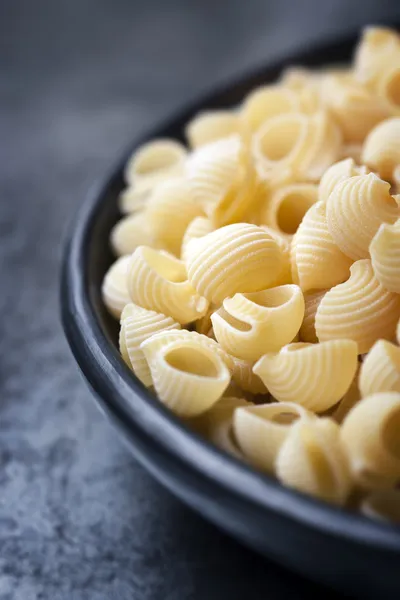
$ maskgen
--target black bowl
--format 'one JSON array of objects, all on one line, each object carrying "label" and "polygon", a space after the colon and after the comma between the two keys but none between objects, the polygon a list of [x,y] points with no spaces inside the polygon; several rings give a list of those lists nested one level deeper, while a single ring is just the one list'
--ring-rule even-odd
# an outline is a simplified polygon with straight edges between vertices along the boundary
[{"label": "black bowl", "polygon": [[62,317],[65,332],[75,357],[103,411],[118,427],[128,442],[135,456],[162,484],[204,516],[249,546],[291,569],[342,591],[373,598],[400,595],[400,528],[378,523],[358,515],[339,509],[284,488],[276,481],[255,471],[207,443],[189,430],[156,400],[133,375],[124,364],[117,349],[117,325],[106,312],[101,299],[100,288],[103,275],[113,259],[108,246],[109,231],[119,217],[116,199],[123,186],[123,166],[132,150],[150,138],[170,136],[181,139],[184,126],[195,113],[204,108],[233,106],[238,103],[248,91],[258,85],[275,80],[283,68],[291,64],[317,66],[348,61],[357,37],[352,37],[327,45],[309,48],[254,73],[204,98],[164,125],[156,128],[143,139],[137,140],[101,184],[97,185],[83,205],[72,228],[64,257],[61,292]]}]

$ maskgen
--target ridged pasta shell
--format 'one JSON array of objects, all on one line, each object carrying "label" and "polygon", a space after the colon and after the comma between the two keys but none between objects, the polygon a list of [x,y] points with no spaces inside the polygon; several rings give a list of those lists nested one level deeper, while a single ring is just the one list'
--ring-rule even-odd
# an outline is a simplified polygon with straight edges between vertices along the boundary
[{"label": "ridged pasta shell", "polygon": [[269,473],[274,474],[275,460],[281,446],[286,438],[293,423],[299,419],[307,418],[312,419],[314,415],[302,407],[292,403],[273,403],[255,406],[239,407],[235,409],[233,421],[233,430],[236,441],[241,451],[253,466]]},{"label": "ridged pasta shell", "polygon": [[256,363],[253,370],[262,380],[274,398],[281,402],[293,402],[315,412],[324,412],[340,400],[350,386],[357,369],[357,344],[349,339],[315,344],[294,343],[284,347],[279,353],[265,355]]},{"label": "ridged pasta shell", "polygon": [[357,342],[360,355],[366,353],[379,338],[393,339],[397,322],[400,316],[400,296],[388,291],[379,283],[374,274],[370,260],[365,259],[354,263],[350,268],[350,278],[345,282],[336,286],[327,292],[322,299],[317,310],[315,321],[315,325],[317,336],[320,342],[337,339],[350,338]]},{"label": "ridged pasta shell", "polygon": [[159,184],[150,196],[147,206],[146,213],[146,219],[155,237],[165,250],[175,255],[180,256],[182,241],[185,232],[189,224],[197,217],[203,214],[202,210],[194,201],[190,184],[183,178],[172,178]]},{"label": "ridged pasta shell", "polygon": [[170,177],[174,177],[183,174],[187,155],[187,151],[185,147],[175,140],[166,138],[153,140],[143,145],[136,150],[128,161],[125,168],[125,179],[129,185],[133,185],[140,184],[141,190],[148,189],[152,189],[154,185]]},{"label": "ridged pasta shell", "polygon": [[384,65],[391,64],[400,51],[400,38],[392,28],[376,27],[365,27],[362,38],[357,48],[354,60],[354,70],[356,78],[362,83],[372,86],[376,83],[380,76]]},{"label": "ridged pasta shell", "polygon": [[125,361],[139,379],[147,388],[153,384],[150,371],[144,354],[140,347],[141,343],[148,339],[156,333],[173,329],[179,330],[182,326],[171,318],[157,312],[148,310],[130,303],[126,305],[122,313],[121,318],[120,349],[122,355]]},{"label": "ridged pasta shell", "polygon": [[378,340],[371,349],[364,360],[362,364],[360,372],[359,385],[361,393],[363,397],[380,392],[400,392],[400,348],[397,346],[385,340]]},{"label": "ridged pasta shell", "polygon": [[158,398],[176,414],[185,417],[193,417],[206,411],[219,400],[228,386],[231,378],[230,372],[222,358],[209,342],[208,338],[192,332],[190,336],[178,336],[173,342],[171,335],[158,334],[142,343],[141,348],[148,362],[153,382]]},{"label": "ridged pasta shell", "polygon": [[292,113],[298,111],[300,107],[298,96],[295,92],[286,87],[275,85],[266,85],[253,90],[246,98],[241,109],[241,117],[245,131],[251,134],[258,130],[262,124],[273,117],[286,113]]},{"label": "ridged pasta shell", "polygon": [[299,183],[280,187],[273,192],[264,212],[260,216],[260,222],[278,231],[281,235],[291,239],[296,232],[303,218],[312,205],[316,203],[318,199],[318,186],[311,184],[303,184]]},{"label": "ridged pasta shell", "polygon": [[299,287],[294,285],[284,285],[259,292],[244,294],[236,294],[231,298],[226,298],[221,308],[212,314],[211,319],[215,336],[220,345],[230,354],[244,360],[255,362],[265,353],[279,350],[283,346],[291,342],[299,330],[304,316],[304,300],[303,295]]},{"label": "ridged pasta shell", "polygon": [[206,217],[198,216],[188,225],[184,234],[181,247],[181,259],[186,262],[188,255],[190,251],[189,247],[192,242],[214,231],[214,227],[211,221]]},{"label": "ridged pasta shell", "polygon": [[390,291],[400,294],[400,218],[394,225],[382,224],[373,239],[370,246],[370,251],[372,266],[376,277],[383,286]]},{"label": "ridged pasta shell", "polygon": [[280,272],[276,279],[270,284],[270,288],[293,283],[292,279],[290,254],[291,252],[291,239],[287,236],[282,234],[278,231],[266,225],[260,225],[261,228],[275,240],[281,252],[282,260],[282,267]]},{"label": "ridged pasta shell", "polygon": [[363,501],[360,507],[362,513],[367,516],[378,520],[393,523],[400,523],[400,489],[394,489],[390,490],[385,490],[373,493],[367,496]]},{"label": "ridged pasta shell", "polygon": [[103,301],[108,310],[116,319],[120,318],[124,306],[130,302],[127,284],[127,271],[130,258],[129,256],[123,256],[116,260],[110,267],[106,273],[103,280],[101,289]]},{"label": "ridged pasta shell", "polygon": [[376,126],[369,134],[364,142],[362,154],[362,161],[372,169],[378,172],[383,179],[392,180],[395,168],[400,164],[400,149],[399,145],[400,131],[400,117],[385,120]]},{"label": "ridged pasta shell", "polygon": [[187,259],[187,265],[188,279],[199,294],[206,297],[210,302],[219,304],[227,297],[239,292],[248,292],[259,291],[266,288],[275,280],[282,270],[282,255],[277,243],[267,233],[257,226],[244,223],[240,223],[223,227],[199,239],[196,243],[196,251],[190,253]]},{"label": "ridged pasta shell", "polygon": [[317,343],[318,340],[315,329],[315,316],[320,302],[327,290],[318,290],[318,291],[308,292],[304,294],[305,308],[304,318],[299,331],[299,337],[302,342],[313,343]]},{"label": "ridged pasta shell", "polygon": [[294,268],[292,275],[293,280],[298,282],[303,291],[308,291],[314,289],[326,289],[344,281],[349,277],[349,270],[353,261],[340,250],[334,241],[328,227],[326,215],[326,205],[322,202],[318,202],[307,211],[293,239],[291,250],[291,257]]},{"label": "ridged pasta shell", "polygon": [[276,473],[278,478],[283,484],[299,491],[338,505],[344,504],[351,490],[352,485],[348,463],[345,451],[340,439],[340,427],[328,418],[310,420],[302,419],[293,425],[281,447],[276,460]]},{"label": "ridged pasta shell", "polygon": [[127,282],[130,298],[136,304],[145,308],[170,316],[180,323],[185,324],[197,319],[206,313],[208,306],[207,300],[196,292],[187,278],[185,266],[183,262],[163,251],[158,251],[145,246],[139,246],[129,259],[127,274]]},{"label": "ridged pasta shell", "polygon": [[190,146],[195,149],[206,144],[213,142],[231,135],[239,133],[240,129],[240,119],[239,114],[228,110],[214,110],[200,113],[190,121],[185,130],[185,133]]},{"label": "ridged pasta shell", "polygon": [[144,212],[140,212],[125,217],[118,221],[111,231],[110,236],[110,242],[115,255],[120,256],[131,254],[139,245],[148,245],[156,248],[160,246],[154,235],[154,231],[149,227],[149,223]]},{"label": "ridged pasta shell", "polygon": [[369,246],[381,223],[392,223],[398,218],[400,213],[398,205],[390,193],[390,184],[380,179],[374,173],[366,175],[355,176],[338,183],[329,197],[326,204],[326,212],[328,227],[335,242],[342,252],[354,260],[358,260],[369,256]]},{"label": "ridged pasta shell", "polygon": [[347,158],[335,163],[326,170],[321,179],[319,185],[319,200],[325,202],[326,202],[337,184],[342,181],[358,175],[362,175],[367,173],[367,168],[363,166],[357,167],[353,158]]},{"label": "ridged pasta shell", "polygon": [[237,357],[231,357],[232,363],[232,378],[234,383],[242,390],[251,394],[258,395],[263,395],[268,394],[268,390],[258,375],[253,372],[254,363],[236,358]]},{"label": "ridged pasta shell", "polygon": [[400,479],[400,449],[399,442],[400,420],[400,393],[386,392],[368,396],[357,403],[344,420],[341,430],[341,438],[349,457],[353,476],[359,485],[368,489],[391,487]]}]

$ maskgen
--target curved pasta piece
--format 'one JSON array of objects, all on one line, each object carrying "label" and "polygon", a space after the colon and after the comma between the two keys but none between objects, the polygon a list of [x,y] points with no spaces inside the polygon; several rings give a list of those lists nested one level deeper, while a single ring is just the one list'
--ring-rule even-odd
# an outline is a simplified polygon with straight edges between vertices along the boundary
[{"label": "curved pasta piece", "polygon": [[369,246],[381,223],[393,223],[399,216],[399,208],[395,200],[390,194],[390,184],[380,179],[374,173],[366,175],[355,176],[338,183],[326,202],[326,212],[328,227],[333,239],[342,252],[354,260],[363,259],[369,257]]},{"label": "curved pasta piece", "polygon": [[314,419],[314,415],[299,405],[288,403],[275,403],[253,406],[239,407],[235,409],[233,421],[233,428],[235,439],[239,448],[252,465],[259,469],[273,474],[275,465],[275,460],[279,450],[287,436],[293,423],[300,419]]},{"label": "curved pasta piece", "polygon": [[270,286],[275,287],[292,283],[291,264],[290,254],[291,250],[291,241],[289,237],[280,233],[280,232],[266,225],[260,225],[261,228],[275,240],[281,252],[282,260],[282,267],[280,273]]},{"label": "curved pasta piece", "polygon": [[400,150],[398,141],[400,134],[400,117],[385,120],[376,126],[368,135],[364,143],[362,153],[362,161],[372,169],[378,172],[382,178],[391,181],[394,177],[394,172],[397,166],[400,165]]},{"label": "curved pasta piece", "polygon": [[195,251],[188,253],[187,264],[188,279],[199,294],[205,297],[211,302],[219,304],[227,297],[239,292],[248,292],[259,291],[266,288],[275,280],[282,270],[282,255],[277,243],[265,231],[254,225],[243,223],[239,223],[223,227],[199,239],[196,243]]},{"label": "curved pasta piece", "polygon": [[259,170],[267,177],[272,177],[278,172],[281,177],[296,179],[305,179],[311,181],[318,181],[326,169],[338,158],[342,142],[340,130],[331,117],[325,111],[320,111],[310,116],[299,113],[289,113],[268,120],[253,137],[252,148],[255,162]]},{"label": "curved pasta piece", "polygon": [[393,62],[391,66],[385,68],[376,86],[376,92],[379,99],[382,100],[385,105],[388,112],[392,115],[400,115],[400,46],[396,58],[396,62]]},{"label": "curved pasta piece", "polygon": [[254,363],[236,358],[237,357],[231,357],[232,363],[232,380],[240,389],[254,395],[263,395],[268,394],[268,390],[258,375],[253,372]]},{"label": "curved pasta piece", "polygon": [[251,208],[258,199],[259,185],[256,173],[249,159],[247,151],[238,135],[234,135],[203,146],[192,153],[187,164],[187,177],[192,188],[195,201],[213,221],[216,226],[221,226],[240,220]]},{"label": "curved pasta piece", "polygon": [[145,308],[170,316],[180,323],[185,324],[198,319],[206,313],[208,306],[207,300],[196,292],[187,278],[185,266],[183,262],[163,251],[155,250],[146,246],[139,246],[128,260],[127,277],[128,290],[131,300],[136,304]]},{"label": "curved pasta piece", "polygon": [[373,270],[378,281],[387,289],[393,292],[400,293],[400,217],[394,225],[382,224],[375,235],[370,245],[370,253]]},{"label": "curved pasta piece", "polygon": [[353,158],[347,158],[334,164],[327,169],[320,180],[319,187],[319,200],[325,202],[326,202],[337,184],[342,181],[358,175],[362,175],[367,173],[367,170],[365,166],[357,167]]},{"label": "curved pasta piece", "polygon": [[318,340],[315,329],[315,317],[319,304],[327,290],[319,290],[315,292],[309,292],[304,294],[305,308],[304,318],[299,331],[299,337],[302,342],[313,343],[317,343]]},{"label": "curved pasta piece", "polygon": [[127,162],[125,169],[125,179],[129,185],[134,185],[139,184],[142,190],[153,188],[155,184],[168,178],[182,175],[184,171],[187,154],[186,148],[181,144],[175,140],[166,138],[153,140],[144,144],[135,151]]},{"label": "curved pasta piece", "polygon": [[293,239],[291,250],[291,258],[293,266],[292,275],[293,280],[298,282],[303,291],[308,291],[314,289],[326,289],[346,280],[349,276],[352,259],[342,253],[334,241],[328,227],[326,215],[326,205],[321,201],[309,208],[302,221]]},{"label": "curved pasta piece", "polygon": [[392,487],[400,477],[400,446],[399,442],[400,420],[400,393],[386,392],[368,396],[357,403],[344,420],[341,430],[341,438],[349,457],[353,477],[360,486],[368,489]]},{"label": "curved pasta piece", "polygon": [[120,194],[118,198],[118,205],[119,209],[122,214],[129,214],[139,212],[145,209],[151,190],[147,185],[131,185],[124,189]]},{"label": "curved pasta piece", "polygon": [[386,490],[375,492],[367,496],[363,501],[360,508],[362,513],[367,516],[381,521],[385,521],[393,523],[400,523],[400,489],[393,489],[391,490]]},{"label": "curved pasta piece", "polygon": [[330,415],[333,420],[339,424],[342,424],[345,418],[350,411],[360,400],[361,396],[358,384],[358,379],[359,367],[357,372],[347,392],[346,393],[333,410]]},{"label": "curved pasta piece", "polygon": [[357,369],[357,344],[350,340],[338,340],[317,344],[294,343],[286,346],[277,354],[265,354],[255,365],[253,370],[262,380],[274,398],[281,402],[293,402],[315,412],[324,412],[338,402],[350,386]]},{"label": "curved pasta piece", "polygon": [[120,318],[123,309],[130,301],[127,284],[127,271],[130,258],[129,256],[123,256],[116,260],[109,268],[104,277],[101,290],[103,301],[108,310],[116,319]]},{"label": "curved pasta piece", "polygon": [[155,334],[167,330],[177,330],[181,329],[181,325],[173,319],[163,314],[148,310],[130,303],[125,306],[121,316],[120,347],[120,351],[126,363],[130,367],[141,382],[148,388],[153,385],[150,371],[144,353],[140,347],[141,343],[148,339]]},{"label": "curved pasta piece", "polygon": [[241,116],[245,131],[251,133],[256,132],[261,126],[265,122],[273,117],[286,113],[297,112],[300,108],[298,97],[293,91],[285,87],[277,85],[267,85],[256,89],[247,96],[241,108]]},{"label": "curved pasta piece", "polygon": [[289,240],[295,234],[303,218],[311,206],[317,202],[318,198],[318,188],[316,185],[299,183],[285,186],[279,188],[273,192],[264,212],[259,216],[262,223],[278,231],[282,236],[286,236]]},{"label": "curved pasta piece", "polygon": [[361,393],[363,397],[381,392],[400,392],[400,348],[397,346],[385,340],[378,340],[371,349],[364,360],[360,370],[359,385]]},{"label": "curved pasta piece", "polygon": [[357,342],[359,354],[364,354],[369,350],[377,339],[382,338],[391,339],[394,335],[397,322],[400,316],[400,296],[388,291],[379,283],[374,274],[370,260],[365,259],[354,263],[350,268],[350,278],[345,282],[334,287],[325,294],[318,307],[315,319],[315,329],[320,342],[337,339],[350,338]]},{"label": "curved pasta piece", "polygon": [[188,226],[195,218],[203,214],[201,209],[195,202],[192,193],[191,187],[186,180],[176,178],[165,181],[159,184],[150,196],[147,206],[146,213],[146,219],[155,237],[165,250],[173,254],[179,256],[183,237]]},{"label": "curved pasta piece", "polygon": [[373,86],[377,81],[381,74],[383,66],[393,63],[393,59],[400,53],[400,38],[392,28],[376,27],[365,27],[362,38],[357,48],[354,61],[354,70],[356,77],[361,83]]},{"label": "curved pasta piece", "polygon": [[230,354],[238,358],[249,361],[257,361],[264,353],[276,351],[286,344],[290,343],[298,332],[304,316],[304,300],[303,295],[299,287],[294,285],[284,285],[259,292],[244,294],[236,294],[231,298],[225,298],[222,307],[211,315],[211,319],[215,337],[222,347]]},{"label": "curved pasta piece", "polygon": [[340,427],[328,418],[310,420],[302,419],[293,425],[281,447],[276,460],[276,475],[283,484],[299,491],[338,505],[343,505],[349,495],[352,485],[348,463],[344,447],[340,439]]},{"label": "curved pasta piece", "polygon": [[240,118],[238,114],[232,111],[226,110],[213,110],[202,112],[192,119],[187,126],[185,132],[189,144],[193,149],[229,136],[240,132]]},{"label": "curved pasta piece", "polygon": [[112,249],[117,256],[121,256],[131,254],[139,245],[147,245],[158,248],[159,244],[154,235],[154,231],[149,227],[149,223],[144,212],[140,212],[125,217],[118,221],[111,231],[110,236],[110,241]]},{"label": "curved pasta piece", "polygon": [[209,339],[193,332],[188,336],[176,336],[175,342],[169,332],[157,334],[142,343],[140,347],[146,358],[158,398],[176,414],[185,417],[194,417],[206,411],[221,398],[231,379],[230,371],[219,354],[211,344]]},{"label": "curved pasta piece", "polygon": [[184,234],[181,247],[181,259],[186,262],[190,249],[189,249],[191,242],[192,242],[214,231],[214,227],[211,221],[206,217],[198,216],[188,225]]}]

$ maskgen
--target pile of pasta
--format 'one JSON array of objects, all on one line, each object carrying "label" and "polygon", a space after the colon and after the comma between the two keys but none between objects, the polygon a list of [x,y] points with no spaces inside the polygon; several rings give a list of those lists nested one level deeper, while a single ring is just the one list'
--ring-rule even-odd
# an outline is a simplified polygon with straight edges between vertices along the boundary
[{"label": "pile of pasta", "polygon": [[278,479],[285,485],[337,505],[354,507],[373,517],[400,522],[400,206],[400,39],[395,31],[370,26],[364,32],[350,67],[315,71],[293,67],[284,72],[278,82],[253,90],[236,109],[212,110],[197,115],[186,128],[188,147],[172,139],[156,139],[136,150],[125,168],[127,186],[119,198],[123,217],[111,231],[111,246],[118,257],[105,276],[102,289],[105,305],[120,322],[120,349],[123,359],[143,385],[154,391],[160,401],[219,447]]}]

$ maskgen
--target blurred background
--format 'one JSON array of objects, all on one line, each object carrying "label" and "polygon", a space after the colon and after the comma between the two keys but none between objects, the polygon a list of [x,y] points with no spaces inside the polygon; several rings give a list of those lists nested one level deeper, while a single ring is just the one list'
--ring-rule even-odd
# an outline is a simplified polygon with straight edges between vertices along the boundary
[{"label": "blurred background", "polygon": [[94,406],[63,339],[58,312],[58,282],[61,245],[67,224],[94,182],[101,176],[116,156],[136,136],[204,90],[311,43],[345,34],[369,23],[400,24],[400,1],[338,0],[249,0],[245,1],[197,0],[3,0],[0,4],[0,245],[1,256],[0,383],[0,600],[83,600],[124,599],[197,600],[256,598],[304,598],[317,588],[250,553],[203,521],[166,492],[139,467]]}]

